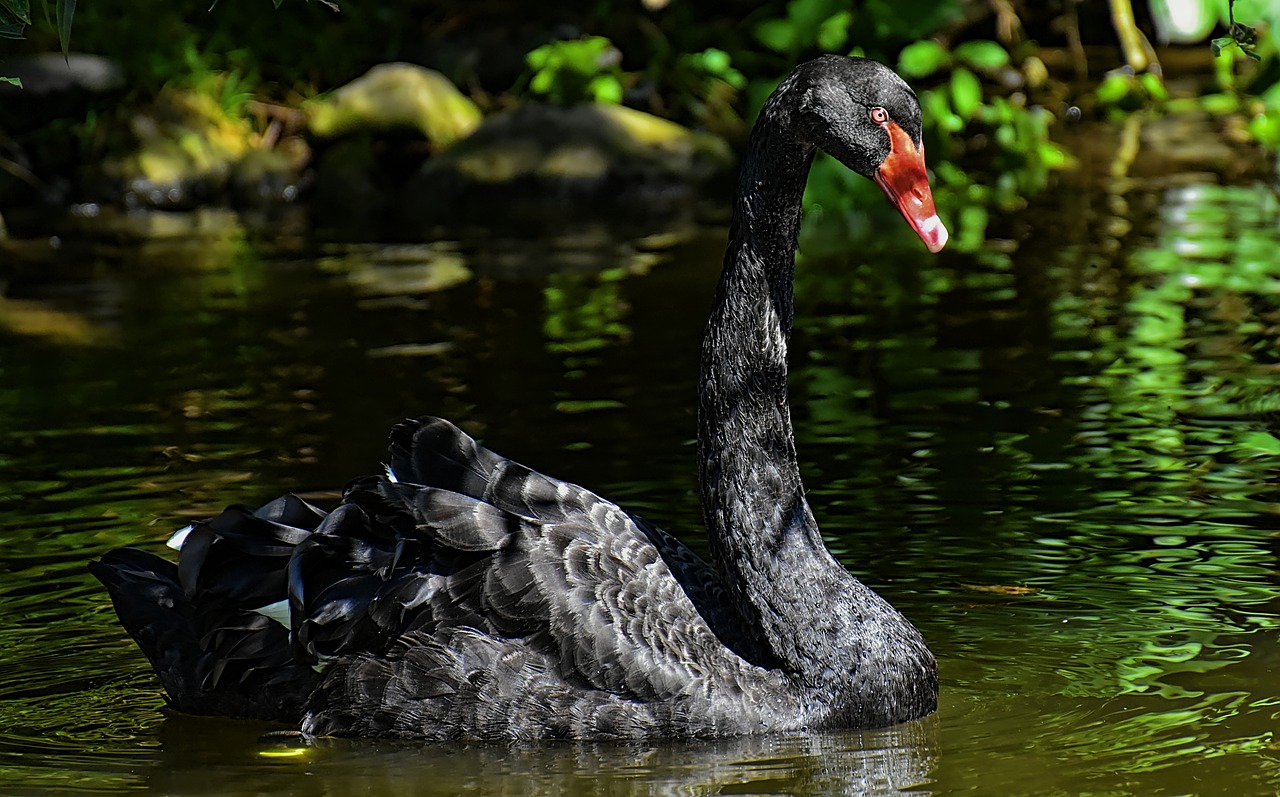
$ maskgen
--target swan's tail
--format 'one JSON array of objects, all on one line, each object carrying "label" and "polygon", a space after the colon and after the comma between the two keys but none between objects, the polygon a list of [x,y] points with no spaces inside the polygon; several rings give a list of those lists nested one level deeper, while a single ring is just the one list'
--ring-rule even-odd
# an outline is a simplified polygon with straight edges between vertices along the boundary
[{"label": "swan's tail", "polygon": [[316,671],[293,655],[287,618],[279,617],[287,591],[285,572],[293,547],[308,535],[325,515],[290,495],[254,511],[244,507],[231,507],[209,522],[196,525],[175,535],[174,546],[181,548],[178,565],[141,550],[125,548],[109,552],[88,568],[107,588],[122,625],[148,658],[164,686],[170,705],[183,712],[297,723],[302,716],[304,700],[315,684]]}]

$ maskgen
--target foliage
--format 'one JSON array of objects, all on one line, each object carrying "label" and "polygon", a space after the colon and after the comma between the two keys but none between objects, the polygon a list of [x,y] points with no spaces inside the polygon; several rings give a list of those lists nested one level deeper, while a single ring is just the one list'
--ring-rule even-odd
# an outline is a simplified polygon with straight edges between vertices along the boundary
[{"label": "foliage", "polygon": [[905,44],[931,34],[961,14],[963,4],[957,0],[869,0],[855,5],[843,0],[791,0],[786,7],[786,16],[762,21],[755,27],[755,36],[761,44],[793,61],[821,52],[841,51],[857,46],[870,56],[885,60]]},{"label": "foliage", "polygon": [[532,73],[527,87],[534,94],[559,104],[570,104],[588,101],[609,104],[621,104],[623,97],[623,73],[621,69],[621,53],[608,38],[597,36],[586,36],[579,39],[553,42],[539,47],[527,54],[526,62]]},{"label": "foliage", "polygon": [[[1211,43],[1213,54],[1217,57],[1223,49],[1233,46],[1237,48],[1247,57],[1260,61],[1262,56],[1257,53],[1257,31],[1253,26],[1238,22],[1235,17],[1235,0],[1229,0],[1227,8],[1227,27],[1229,36],[1214,38]],[[1273,25],[1280,13],[1280,3],[1273,2],[1254,9],[1257,16],[1262,16],[1269,11]],[[1245,0],[1245,4],[1253,6],[1259,5]]]},{"label": "foliage", "polygon": [[[554,103],[626,103],[731,136],[744,129],[739,113],[749,119],[792,64],[827,51],[863,55],[894,65],[917,89],[925,114],[925,137],[937,203],[952,229],[952,247],[971,249],[981,244],[992,211],[1015,208],[1047,184],[1051,170],[1067,165],[1068,157],[1048,139],[1054,113],[1036,105],[1041,98],[1030,88],[1035,45],[1009,46],[981,37],[979,25],[963,21],[972,4],[957,0],[771,0],[735,17],[712,4],[686,0],[652,12],[606,2],[575,11],[571,2],[531,12],[529,26],[543,37],[563,34],[565,20],[584,35],[538,44],[503,74],[504,82],[467,82],[474,74],[450,74],[457,84],[501,91],[516,81],[514,91]],[[321,3],[295,4],[280,15],[267,3],[181,7],[159,0],[136,0],[130,13],[154,24],[121,26],[115,13],[95,2],[78,9],[72,0],[41,0],[53,16],[65,9],[56,30],[63,47],[73,13],[77,19],[77,45],[120,60],[139,94],[154,94],[171,82],[207,94],[230,116],[242,115],[250,96],[272,96],[288,103],[350,80],[374,62],[421,57],[421,32],[440,27],[445,19],[477,20],[477,14],[458,4],[408,0],[387,4],[346,4],[340,19]],[[1280,17],[1280,0],[1179,0],[1202,5],[1211,20],[1234,15],[1238,23],[1230,42],[1216,41],[1224,90],[1205,102],[1216,110],[1246,114],[1252,135],[1272,147],[1280,147],[1280,74],[1272,31]],[[854,208],[866,187],[820,159],[807,196],[811,227],[822,225],[835,241],[874,224]],[[1099,105],[1116,113],[1166,104],[1165,88],[1156,75],[1116,73],[1099,82],[1095,95]],[[29,22],[31,0],[0,0],[0,21],[21,26]],[[1157,17],[1176,0],[1152,6]]]},{"label": "foliage", "polygon": [[[29,0],[0,0],[0,38],[23,39],[25,28],[31,25]],[[71,30],[77,4],[76,0],[54,0],[54,8],[52,18],[63,53],[69,52]],[[40,0],[46,19],[51,17],[49,10],[49,0]],[[336,12],[340,9],[333,0],[318,0]],[[284,0],[272,0],[274,7],[278,9]],[[213,0],[210,10],[217,5],[217,0]]]},{"label": "foliage", "polygon": [[0,0],[0,37],[7,38],[21,38],[25,27],[31,24],[29,4],[28,0]]},{"label": "foliage", "polygon": [[563,354],[580,354],[606,347],[629,337],[632,331],[625,321],[626,305],[622,300],[620,282],[626,275],[625,269],[618,268],[588,277],[578,275],[550,274],[543,289],[544,309],[543,332],[547,339],[547,350]]},{"label": "foliage", "polygon": [[229,117],[236,117],[241,115],[245,105],[253,98],[253,89],[259,81],[249,53],[242,50],[228,52],[222,59],[215,60],[206,53],[200,53],[194,36],[182,41],[181,55],[187,77],[180,81],[197,92],[212,97],[225,115]]},{"label": "foliage", "polygon": [[692,119],[713,128],[741,123],[735,107],[739,93],[747,87],[747,80],[743,73],[733,66],[730,54],[718,48],[708,48],[700,52],[680,54],[676,59],[665,82],[688,109]]},{"label": "foliage", "polygon": [[1258,142],[1272,150],[1280,150],[1280,53],[1273,33],[1280,24],[1280,0],[1231,0],[1227,4],[1215,0],[1164,0],[1152,4],[1152,11],[1157,25],[1181,42],[1203,41],[1216,21],[1225,27],[1229,35],[1212,38],[1208,44],[1215,60],[1215,73],[1220,91],[1190,98],[1171,99],[1159,75],[1151,72],[1136,74],[1127,69],[1112,71],[1094,89],[1092,96],[1107,114],[1116,117],[1138,110],[1177,112],[1195,108],[1216,116],[1240,115],[1248,119],[1245,129]]}]

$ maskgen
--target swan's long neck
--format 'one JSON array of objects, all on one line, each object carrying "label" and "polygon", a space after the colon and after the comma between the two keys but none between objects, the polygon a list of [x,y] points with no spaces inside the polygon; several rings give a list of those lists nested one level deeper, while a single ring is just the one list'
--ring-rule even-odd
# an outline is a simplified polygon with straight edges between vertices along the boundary
[{"label": "swan's long neck", "polygon": [[757,622],[764,642],[785,669],[816,678],[830,667],[837,621],[827,613],[842,597],[836,594],[850,577],[825,548],[807,503],[797,464],[787,393],[787,351],[793,315],[793,274],[803,190],[815,149],[792,134],[785,111],[772,104],[762,112],[743,164],[723,272],[703,342],[700,386],[699,435],[703,508],[713,554],[725,585],[752,622]]}]

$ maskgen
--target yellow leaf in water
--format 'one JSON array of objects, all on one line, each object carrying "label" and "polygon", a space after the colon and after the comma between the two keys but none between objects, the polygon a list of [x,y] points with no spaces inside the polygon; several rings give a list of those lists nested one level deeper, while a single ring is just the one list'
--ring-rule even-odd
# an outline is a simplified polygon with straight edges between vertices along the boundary
[{"label": "yellow leaf in water", "polygon": [[1010,595],[1026,595],[1035,594],[1039,591],[1029,587],[1021,586],[999,585],[985,585],[963,584],[961,586],[972,591]]}]

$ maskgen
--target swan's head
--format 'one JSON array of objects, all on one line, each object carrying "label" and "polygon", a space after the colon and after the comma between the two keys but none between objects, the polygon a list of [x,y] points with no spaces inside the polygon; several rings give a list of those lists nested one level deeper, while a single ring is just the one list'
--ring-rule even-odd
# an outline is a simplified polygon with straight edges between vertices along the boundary
[{"label": "swan's head", "polygon": [[809,141],[841,161],[847,167],[877,183],[932,253],[943,249],[949,234],[937,215],[926,170],[921,132],[921,112],[915,93],[896,73],[876,61],[840,56],[824,56],[799,67],[794,74],[793,97],[797,97],[797,119]]}]

